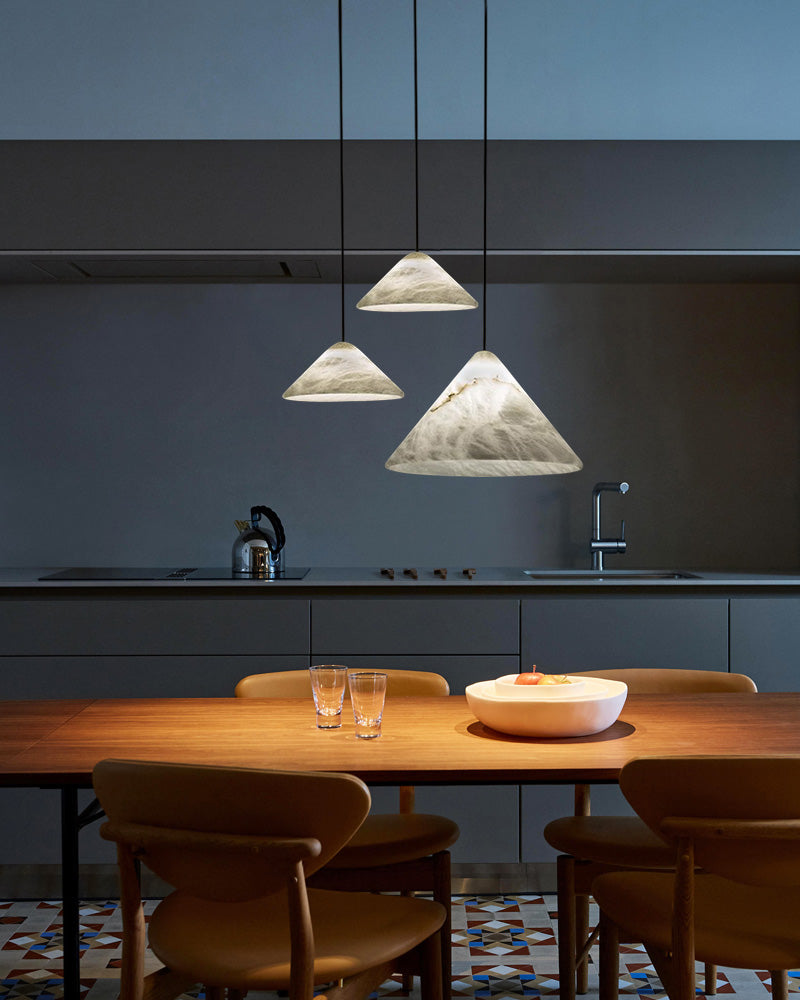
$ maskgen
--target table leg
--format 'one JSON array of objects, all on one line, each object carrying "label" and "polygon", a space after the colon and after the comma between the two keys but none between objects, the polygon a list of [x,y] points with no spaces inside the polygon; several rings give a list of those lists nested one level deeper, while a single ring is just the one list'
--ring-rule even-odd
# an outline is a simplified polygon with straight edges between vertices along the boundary
[{"label": "table leg", "polygon": [[62,876],[63,991],[64,1000],[80,1000],[79,897],[79,842],[78,791],[76,787],[61,787],[61,854]]}]

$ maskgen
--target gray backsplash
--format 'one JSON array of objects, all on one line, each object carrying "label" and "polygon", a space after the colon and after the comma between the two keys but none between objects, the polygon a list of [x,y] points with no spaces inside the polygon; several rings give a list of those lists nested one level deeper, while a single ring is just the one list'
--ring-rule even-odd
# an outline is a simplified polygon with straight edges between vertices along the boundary
[{"label": "gray backsplash", "polygon": [[608,559],[608,566],[763,570],[796,568],[800,562],[800,310],[797,286],[775,284],[607,285],[489,285],[487,307],[488,343],[585,462],[583,471],[565,476],[510,479],[466,479],[407,476],[384,470],[385,459],[481,342],[481,312],[386,315],[359,313],[354,305],[367,286],[347,286],[346,335],[406,390],[403,401],[368,404],[312,404],[283,401],[281,391],[341,334],[337,285],[269,285],[3,286],[0,290],[0,404],[5,432],[0,443],[1,562],[9,566],[132,565],[225,565],[235,536],[234,519],[246,517],[252,503],[275,508],[287,529],[287,560],[294,565],[475,565],[588,566],[591,488],[596,480],[627,479],[630,494],[606,499],[604,527],[611,533],[625,517],[629,553]]}]

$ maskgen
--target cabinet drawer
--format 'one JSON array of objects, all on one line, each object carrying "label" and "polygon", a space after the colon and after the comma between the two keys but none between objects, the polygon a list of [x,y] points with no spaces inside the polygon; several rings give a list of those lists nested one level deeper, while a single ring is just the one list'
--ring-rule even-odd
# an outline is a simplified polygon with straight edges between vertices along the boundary
[{"label": "cabinet drawer", "polygon": [[207,599],[194,597],[110,598],[61,597],[53,599],[20,600],[8,599],[0,601],[0,655],[126,655],[173,654],[196,655],[239,654],[307,654],[309,631],[308,601],[299,599],[251,599],[215,597]]},{"label": "cabinet drawer", "polygon": [[690,669],[728,670],[727,617],[728,601],[724,598],[545,598],[522,601],[522,658],[523,670],[535,663],[544,672],[562,672],[583,670],[640,667],[678,667]]},{"label": "cabinet drawer", "polygon": [[519,655],[519,602],[515,600],[418,598],[414,599],[314,599],[312,613],[312,657],[317,658],[317,652],[334,655],[353,654],[494,654]]},{"label": "cabinet drawer", "polygon": [[309,664],[307,656],[101,656],[63,657],[0,657],[0,690],[4,699],[77,698],[232,697],[237,682],[248,674],[282,670],[303,669]]}]

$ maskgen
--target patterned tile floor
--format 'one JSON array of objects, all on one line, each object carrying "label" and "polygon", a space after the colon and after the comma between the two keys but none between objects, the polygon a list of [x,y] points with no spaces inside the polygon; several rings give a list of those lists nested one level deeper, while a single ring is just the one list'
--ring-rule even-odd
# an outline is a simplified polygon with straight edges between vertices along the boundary
[{"label": "patterned tile floor", "polygon": [[[453,998],[487,998],[502,1000],[558,994],[555,924],[555,896],[521,895],[455,897],[453,903]],[[61,996],[61,919],[59,902],[39,901],[0,903],[0,1000],[58,1000]],[[81,911],[82,980],[84,1000],[114,1000],[118,993],[118,971],[120,962],[121,922],[116,900],[84,902]],[[658,1000],[665,994],[643,950],[632,945],[623,949],[620,966],[620,989],[622,995],[637,995]],[[770,984],[766,973],[721,968],[717,992],[723,998],[733,993],[743,1000],[769,1000]],[[381,997],[405,996],[400,983],[388,982],[380,990]],[[596,953],[590,975],[588,999],[597,998]],[[800,971],[790,977],[790,991],[800,992]],[[274,995],[250,993],[249,1000],[273,1000]],[[146,912],[152,912],[155,902],[148,902]],[[410,1000],[419,998],[417,985]]]}]

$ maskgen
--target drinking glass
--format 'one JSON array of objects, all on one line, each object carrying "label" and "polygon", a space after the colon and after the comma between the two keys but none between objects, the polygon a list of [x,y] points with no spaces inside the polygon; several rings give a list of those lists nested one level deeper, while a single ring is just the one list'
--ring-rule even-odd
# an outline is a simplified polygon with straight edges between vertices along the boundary
[{"label": "drinking glass", "polygon": [[387,673],[372,671],[353,671],[348,674],[348,682],[354,715],[356,737],[370,739],[381,735],[381,722],[385,702]]},{"label": "drinking glass", "polygon": [[340,665],[318,665],[309,667],[313,695],[316,711],[316,726],[321,729],[331,729],[341,727],[342,723],[341,716],[347,676],[347,667]]}]

